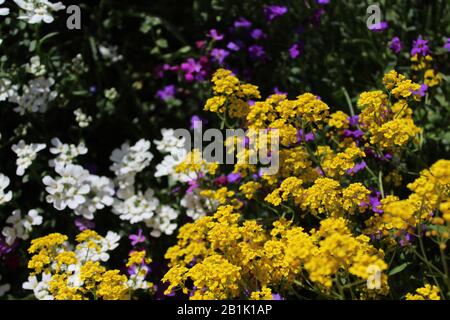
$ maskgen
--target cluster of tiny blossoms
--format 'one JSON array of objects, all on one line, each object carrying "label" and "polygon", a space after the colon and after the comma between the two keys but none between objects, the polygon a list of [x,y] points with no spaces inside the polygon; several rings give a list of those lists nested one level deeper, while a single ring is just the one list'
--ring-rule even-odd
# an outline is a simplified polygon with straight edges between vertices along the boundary
[{"label": "cluster of tiny blossoms", "polygon": [[[408,200],[400,200],[394,195],[387,195],[384,189],[390,186],[398,186],[402,179],[396,170],[383,177],[381,170],[377,176],[372,169],[395,157],[400,158],[410,143],[418,145],[417,135],[422,131],[414,123],[412,105],[420,100],[419,85],[393,70],[386,74],[383,80],[386,91],[363,92],[357,101],[362,113],[349,115],[342,111],[330,112],[330,108],[317,96],[307,92],[290,101],[285,94],[274,94],[262,101],[253,101],[261,96],[257,87],[242,83],[230,71],[219,69],[212,79],[214,97],[206,101],[205,110],[217,113],[226,126],[239,127],[247,130],[247,137],[227,139],[225,146],[242,143],[256,130],[278,129],[280,141],[278,172],[270,175],[262,173],[260,165],[238,160],[230,174],[220,175],[221,170],[213,163],[208,164],[201,160],[201,154],[195,150],[175,166],[175,171],[187,172],[192,171],[198,173],[190,182],[186,195],[197,194],[215,203],[205,213],[195,217],[196,221],[181,227],[178,236],[178,243],[166,252],[170,268],[162,280],[170,284],[165,294],[171,294],[178,289],[192,299],[269,298],[278,296],[277,292],[308,291],[320,297],[333,298],[339,297],[372,298],[389,294],[388,273],[389,267],[385,260],[385,253],[376,242],[381,236],[392,235],[388,240],[388,247],[399,240],[403,246],[405,233],[412,232],[422,221],[443,226],[448,220],[448,160],[442,160],[423,172],[420,178],[407,186],[414,192]],[[441,240],[441,250],[445,250],[442,240],[449,234],[440,227],[441,232],[433,231]],[[248,157],[250,150],[246,147],[237,154],[237,159]],[[259,210],[251,219],[247,219],[249,207]],[[282,217],[269,217],[270,225],[260,218],[275,214]],[[367,229],[363,230],[358,224],[362,220]],[[255,148],[265,148],[258,140]]]},{"label": "cluster of tiny blossoms", "polygon": [[[141,278],[140,287],[136,286],[138,276],[143,276],[139,270],[133,278],[129,278],[118,270],[109,270],[101,264],[109,260],[109,252],[117,248],[120,237],[111,231],[104,238],[92,230],[87,229],[76,236],[77,246],[69,245],[67,236],[57,233],[50,234],[46,236],[32,240],[28,251],[32,256],[28,263],[28,267],[31,271],[31,275],[23,285],[23,289],[32,290],[37,299],[50,300],[83,300],[88,299],[121,300],[130,299],[134,291],[141,288],[148,289],[150,284]],[[145,257],[145,251],[131,252],[129,260],[125,266],[129,267],[140,266],[143,261],[150,262]]]}]

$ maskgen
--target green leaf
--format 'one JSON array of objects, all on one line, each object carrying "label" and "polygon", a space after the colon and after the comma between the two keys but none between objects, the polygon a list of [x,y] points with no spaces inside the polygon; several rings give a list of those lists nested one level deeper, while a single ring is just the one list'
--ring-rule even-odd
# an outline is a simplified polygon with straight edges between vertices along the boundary
[{"label": "green leaf", "polygon": [[388,275],[391,276],[395,274],[399,273],[405,269],[410,263],[406,262],[394,268],[389,271]]}]

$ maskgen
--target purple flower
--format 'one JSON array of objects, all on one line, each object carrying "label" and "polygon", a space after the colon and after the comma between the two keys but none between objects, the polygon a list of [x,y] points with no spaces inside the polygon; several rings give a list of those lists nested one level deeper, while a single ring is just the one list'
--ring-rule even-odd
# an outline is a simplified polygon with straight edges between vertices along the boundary
[{"label": "purple flower", "polygon": [[293,59],[297,58],[300,54],[300,49],[299,44],[295,44],[291,46],[289,50],[290,57]]},{"label": "purple flower", "polygon": [[360,130],[351,130],[345,129],[343,132],[343,136],[346,137],[350,137],[357,140],[358,139],[364,135],[364,134],[365,133]]},{"label": "purple flower", "polygon": [[285,92],[281,91],[278,87],[275,87],[273,90],[274,93],[277,94],[282,94],[287,96],[287,92]]},{"label": "purple flower", "polygon": [[415,56],[417,54],[424,56],[425,56],[429,53],[428,40],[423,39],[421,35],[417,38],[417,39],[413,41],[413,47],[411,51],[411,56]]},{"label": "purple flower", "polygon": [[445,49],[450,52],[450,38],[447,38],[447,42],[444,46]]},{"label": "purple flower", "polygon": [[324,4],[329,4],[329,0],[317,0],[317,3],[319,4],[326,5]]},{"label": "purple flower", "polygon": [[325,14],[325,10],[323,8],[319,8],[321,9],[316,10],[313,14],[311,18],[311,23],[315,26],[319,25],[321,21],[321,17]]},{"label": "purple flower", "polygon": [[262,58],[265,56],[265,52],[263,47],[259,45],[253,45],[248,48],[248,49],[250,56],[254,58]]},{"label": "purple flower", "polygon": [[251,37],[256,40],[263,38],[266,36],[264,32],[260,29],[253,29],[251,33]]},{"label": "purple flower", "polygon": [[284,6],[276,5],[268,5],[270,6],[265,6],[264,11],[267,20],[271,21],[278,17],[279,17],[287,13],[288,12],[288,8]]},{"label": "purple flower", "polygon": [[374,32],[381,32],[387,29],[388,29],[389,25],[388,22],[384,21],[382,21],[382,22],[374,24],[369,27],[369,31],[370,30]]},{"label": "purple flower", "polygon": [[202,126],[203,120],[198,116],[197,115],[193,115],[190,120],[191,125],[190,128],[192,130],[198,129]]},{"label": "purple flower", "polygon": [[139,229],[137,234],[133,234],[129,235],[129,240],[131,241],[131,245],[134,246],[135,246],[139,243],[141,243],[145,242],[146,238],[143,234],[142,229]]},{"label": "purple flower", "polygon": [[240,181],[241,179],[242,178],[240,173],[231,173],[227,175],[227,179],[228,183],[236,183]]},{"label": "purple flower", "polygon": [[357,126],[359,122],[359,116],[357,115],[353,116],[348,117],[349,125],[352,126]]},{"label": "purple flower", "polygon": [[234,27],[237,28],[250,28],[252,25],[252,23],[246,19],[242,17],[239,18],[239,19],[234,22]]},{"label": "purple flower", "polygon": [[402,43],[399,37],[393,37],[389,46],[390,49],[396,54],[400,53],[400,52],[402,48]]},{"label": "purple flower", "polygon": [[13,249],[14,243],[13,246],[9,246],[6,242],[3,237],[0,237],[0,258],[4,255],[5,255],[11,252]]},{"label": "purple flower", "polygon": [[299,129],[297,132],[297,142],[301,142],[303,141],[307,142],[314,141],[314,139],[315,137],[313,133],[307,133],[306,135],[304,134],[302,129]]},{"label": "purple flower", "polygon": [[83,231],[88,229],[92,229],[95,228],[95,223],[92,221],[88,220],[84,218],[76,218],[74,222],[79,231]]},{"label": "purple flower", "polygon": [[381,194],[379,191],[375,191],[367,198],[369,199],[369,203],[362,202],[360,205],[362,207],[366,207],[370,205],[372,212],[380,214],[384,213],[384,211],[378,208],[381,204],[380,200]]},{"label": "purple flower", "polygon": [[347,174],[353,175],[362,170],[366,168],[367,166],[367,165],[363,160],[362,162],[355,164],[356,165],[352,168],[348,170],[347,169]]},{"label": "purple flower", "polygon": [[208,36],[215,40],[215,41],[219,41],[223,39],[224,37],[223,35],[219,34],[217,30],[215,29],[211,29],[208,34]]},{"label": "purple flower", "polygon": [[229,42],[227,45],[227,49],[231,50],[232,51],[239,51],[240,49],[240,48],[237,44],[233,42]]},{"label": "purple flower", "polygon": [[417,96],[417,95],[421,97],[424,97],[426,95],[428,88],[429,87],[425,84],[421,84],[420,88],[412,93]]},{"label": "purple flower", "polygon": [[216,48],[211,51],[211,55],[213,59],[214,60],[220,64],[224,64],[223,63],[225,59],[229,54],[229,51],[222,49],[221,49]]},{"label": "purple flower", "polygon": [[163,101],[167,101],[175,97],[176,89],[174,85],[167,85],[162,89],[157,91],[156,96]]},{"label": "purple flower", "polygon": [[284,300],[280,294],[276,293],[272,293],[272,300]]}]

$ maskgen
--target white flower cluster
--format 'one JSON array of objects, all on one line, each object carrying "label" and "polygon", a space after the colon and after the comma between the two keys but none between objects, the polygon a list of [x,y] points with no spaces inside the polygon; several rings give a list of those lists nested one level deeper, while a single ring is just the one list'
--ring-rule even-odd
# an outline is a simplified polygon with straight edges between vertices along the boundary
[{"label": "white flower cluster", "polygon": [[204,216],[208,213],[210,213],[216,210],[219,204],[216,200],[209,199],[202,196],[195,190],[194,191],[186,193],[182,199],[180,203],[182,207],[186,208],[186,215],[195,220],[196,220]]},{"label": "white flower cluster", "polygon": [[56,91],[52,91],[51,87],[54,85],[55,81],[53,78],[38,77],[29,81],[28,84],[22,87],[22,94],[19,94],[18,91],[14,91],[12,95],[8,96],[8,101],[19,105],[13,110],[22,115],[26,113],[34,113],[36,112],[45,113],[48,107],[48,103],[54,100],[58,95]]},{"label": "white flower cluster", "polygon": [[80,128],[84,128],[89,126],[89,125],[92,121],[92,117],[87,115],[79,108],[74,111],[75,119],[75,120]]},{"label": "white flower cluster", "polygon": [[[108,231],[107,235],[97,240],[91,240],[97,245],[95,250],[92,249],[92,244],[87,244],[86,242],[76,246],[74,251],[76,255],[78,263],[64,266],[71,274],[68,278],[68,285],[72,287],[83,287],[83,282],[81,278],[80,279],[82,262],[93,261],[93,262],[100,261],[107,262],[110,257],[109,251],[115,250],[119,244],[120,237],[116,232]],[[40,280],[34,275],[29,276],[27,281],[21,285],[24,290],[32,290],[37,300],[53,300],[54,298],[49,291],[49,283],[52,276],[48,273],[42,273]],[[56,267],[56,263],[50,267],[54,270]]]},{"label": "white flower cluster", "polygon": [[51,141],[53,147],[49,149],[52,154],[56,155],[56,158],[49,161],[49,166],[54,167],[57,165],[61,165],[63,166],[68,164],[72,164],[74,159],[80,155],[87,154],[88,150],[83,142],[77,145],[71,144],[64,144],[57,138],[53,138]]},{"label": "white flower cluster", "polygon": [[119,54],[118,53],[118,48],[117,46],[105,45],[100,45],[99,47],[99,51],[102,57],[103,58],[107,61],[109,61],[112,63],[114,63],[122,60],[123,58],[123,56]]},{"label": "white flower cluster", "polygon": [[27,145],[24,140],[20,140],[19,143],[12,146],[12,150],[16,153],[17,157],[16,163],[17,167],[16,174],[19,176],[23,176],[26,170],[32,163],[36,158],[38,152],[46,148],[46,144],[38,144],[32,143]]},{"label": "white flower cluster", "polygon": [[40,57],[38,56],[34,56],[30,59],[30,63],[26,64],[25,67],[27,72],[32,74],[36,76],[37,77],[45,75],[46,71],[46,69],[45,65],[41,64]]},{"label": "white flower cluster", "polygon": [[153,154],[149,151],[150,147],[150,142],[144,139],[142,139],[132,146],[127,143],[122,144],[121,149],[115,149],[111,154],[110,159],[113,163],[109,168],[115,173],[116,177],[115,181],[119,188],[116,195],[121,199],[126,199],[134,195],[134,183],[136,174],[145,169],[149,164],[153,157]]},{"label": "white flower cluster", "polygon": [[160,152],[166,154],[161,163],[157,164],[156,167],[155,177],[169,176],[170,183],[183,182],[187,182],[191,180],[196,179],[196,174],[193,172],[189,174],[179,173],[176,172],[176,166],[182,162],[187,156],[187,151],[184,146],[185,142],[185,138],[181,137],[179,138],[175,136],[175,131],[172,129],[161,129],[162,136],[162,140],[155,140],[154,142]]},{"label": "white flower cluster", "polygon": [[60,211],[67,208],[73,209],[76,215],[80,215],[87,219],[93,219],[95,212],[113,204],[114,186],[112,182],[109,178],[92,175],[82,167],[71,163],[64,165],[57,162],[55,170],[59,177],[54,178],[47,176],[43,177],[43,182],[46,186],[47,195],[46,199],[48,203],[52,203],[55,208]]},{"label": "white flower cluster", "polygon": [[114,200],[114,185],[111,179],[105,177],[94,175],[89,175],[86,180],[86,183],[89,185],[90,191],[87,197],[85,197],[85,202],[80,205],[74,209],[75,214],[82,216],[87,219],[93,219],[95,212],[113,204]]},{"label": "white flower cluster", "polygon": [[158,238],[162,234],[172,234],[178,225],[174,221],[178,216],[178,212],[168,206],[160,205],[158,198],[156,198],[152,189],[147,189],[145,193],[140,191],[136,192],[134,184],[136,174],[145,169],[149,164],[153,156],[150,152],[150,142],[142,139],[132,146],[126,143],[122,145],[121,149],[114,150],[110,158],[113,162],[110,168],[116,175],[116,181],[118,188],[117,194],[118,198],[113,205],[113,213],[119,215],[120,219],[130,221],[131,224],[142,222],[152,229],[151,235]]},{"label": "white flower cluster", "polygon": [[5,226],[2,230],[2,234],[5,238],[5,242],[10,246],[18,239],[27,240],[34,226],[42,224],[43,219],[35,209],[29,211],[27,215],[23,218],[20,210],[14,210],[11,216],[9,216],[5,222],[11,226]]},{"label": "white flower cluster", "polygon": [[0,101],[4,101],[9,100],[9,98],[15,95],[18,89],[18,86],[16,85],[12,85],[12,84],[11,80],[4,78],[0,78]]},{"label": "white flower cluster", "polygon": [[66,7],[60,2],[52,3],[46,0],[13,0],[19,7],[25,11],[25,12],[18,17],[19,19],[24,20],[28,23],[31,24],[41,23],[42,21],[46,23],[50,23],[54,21],[54,19],[51,13],[57,11],[62,10]]},{"label": "white flower cluster", "polygon": [[9,202],[12,198],[12,191],[9,191],[5,192],[6,188],[8,187],[10,183],[10,179],[6,176],[4,174],[0,173],[0,205],[5,204],[3,203]]}]

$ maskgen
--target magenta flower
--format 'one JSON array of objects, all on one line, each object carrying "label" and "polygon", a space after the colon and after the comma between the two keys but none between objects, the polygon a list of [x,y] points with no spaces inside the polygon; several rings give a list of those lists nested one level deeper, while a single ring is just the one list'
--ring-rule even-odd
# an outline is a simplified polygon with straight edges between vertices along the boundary
[{"label": "magenta flower", "polygon": [[398,38],[400,37],[394,37],[391,41],[389,48],[396,54],[400,53],[400,52],[402,49],[402,44],[400,39]]},{"label": "magenta flower", "polygon": [[129,240],[131,241],[131,245],[134,246],[138,245],[137,244],[145,242],[146,238],[143,234],[142,229],[139,229],[137,234],[133,234],[129,235]]},{"label": "magenta flower", "polygon": [[202,65],[194,59],[192,58],[188,58],[185,62],[181,64],[181,69],[185,74],[185,79],[190,82],[190,81],[197,80],[202,80],[204,75],[204,71],[202,69]]},{"label": "magenta flower", "polygon": [[425,56],[429,53],[428,40],[423,39],[421,35],[417,38],[418,39],[413,41],[413,47],[411,51],[411,56],[415,56],[417,54],[424,56]]},{"label": "magenta flower", "polygon": [[299,44],[295,44],[291,46],[289,50],[289,54],[292,59],[293,59],[297,58],[300,54],[300,49]]},{"label": "magenta flower", "polygon": [[208,34],[208,36],[215,40],[215,41],[219,41],[223,39],[224,37],[223,35],[219,34],[217,30],[215,29],[211,29]]},{"label": "magenta flower", "polygon": [[374,32],[381,32],[387,29],[388,29],[389,25],[388,22],[384,21],[381,22],[370,26],[369,29],[370,30]]},{"label": "magenta flower", "polygon": [[278,17],[282,16],[288,12],[288,8],[284,6],[276,5],[268,5],[270,6],[265,6],[264,11],[267,20],[271,21],[277,18]]}]

